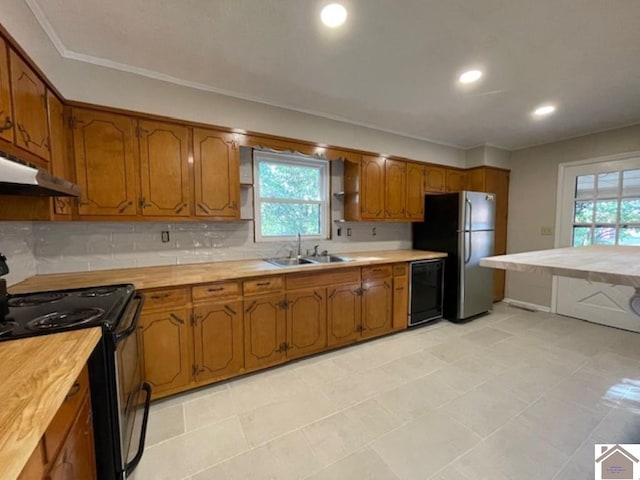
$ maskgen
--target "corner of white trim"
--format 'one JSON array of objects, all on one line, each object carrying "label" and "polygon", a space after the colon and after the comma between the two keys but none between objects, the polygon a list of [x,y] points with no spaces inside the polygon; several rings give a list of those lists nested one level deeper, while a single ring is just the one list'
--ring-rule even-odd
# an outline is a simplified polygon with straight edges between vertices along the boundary
[{"label": "corner of white trim", "polygon": [[25,0],[25,2],[44,31],[58,52],[61,56],[67,58],[69,52],[58,35],[56,33],[48,19],[36,1],[37,0]]},{"label": "corner of white trim", "polygon": [[548,306],[541,305],[528,302],[521,301],[508,298],[503,298],[502,302],[514,307],[529,311],[539,311],[547,313],[551,313],[551,308]]}]

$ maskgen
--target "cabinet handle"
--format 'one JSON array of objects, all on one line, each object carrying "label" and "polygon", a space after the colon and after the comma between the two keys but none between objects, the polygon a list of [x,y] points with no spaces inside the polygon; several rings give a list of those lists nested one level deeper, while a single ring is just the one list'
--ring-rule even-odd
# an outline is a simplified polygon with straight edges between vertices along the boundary
[{"label": "cabinet handle", "polygon": [[19,131],[23,138],[24,143],[28,146],[31,142],[31,139],[29,134],[25,128],[21,124],[17,124],[18,131]]},{"label": "cabinet handle", "polygon": [[77,394],[80,390],[80,386],[79,382],[75,382],[69,391],[65,398],[65,400],[68,400]]},{"label": "cabinet handle", "polygon": [[213,288],[208,288],[207,291],[210,292],[216,292],[223,291],[224,289],[224,287],[217,287]]},{"label": "cabinet handle", "polygon": [[257,281],[256,286],[269,286],[271,282],[269,281],[265,282],[258,282]]},{"label": "cabinet handle", "polygon": [[160,299],[164,299],[170,297],[170,294],[166,293],[162,294],[156,294],[150,295],[150,298],[156,300]]},{"label": "cabinet handle", "polygon": [[170,313],[170,317],[182,325],[186,324],[185,323],[185,322],[176,315],[172,313]]},{"label": "cabinet handle", "polygon": [[337,291],[337,289],[335,289],[329,294],[328,299],[332,299],[335,295]]},{"label": "cabinet handle", "polygon": [[255,306],[257,302],[255,301],[252,302],[252,303],[246,310],[247,313],[251,311]]},{"label": "cabinet handle", "polygon": [[13,127],[13,123],[10,117],[8,115],[5,120],[5,121],[4,125],[0,126],[0,132],[11,129]]},{"label": "cabinet handle", "polygon": [[236,315],[236,311],[235,311],[227,305],[224,305],[224,309],[230,312],[231,314]]},{"label": "cabinet handle", "polygon": [[322,296],[318,294],[318,293],[314,291],[313,293],[314,297],[315,297],[319,300],[322,300]]},{"label": "cabinet handle", "polygon": [[199,203],[198,202],[197,207],[205,213],[207,214],[211,213],[201,204]]},{"label": "cabinet handle", "polygon": [[178,208],[175,213],[179,214],[179,213],[188,205],[184,204]]},{"label": "cabinet handle", "polygon": [[124,206],[120,208],[118,212],[121,213],[122,213],[130,207],[133,203],[134,202],[128,201]]}]

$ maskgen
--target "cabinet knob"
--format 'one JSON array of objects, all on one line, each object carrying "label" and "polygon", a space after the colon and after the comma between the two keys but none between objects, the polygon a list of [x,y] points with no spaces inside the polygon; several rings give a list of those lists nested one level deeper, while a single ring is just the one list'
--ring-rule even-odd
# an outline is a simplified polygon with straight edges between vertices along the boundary
[{"label": "cabinet knob", "polygon": [[11,129],[13,127],[13,123],[10,117],[8,115],[5,120],[5,123],[1,126],[0,127],[0,132]]}]

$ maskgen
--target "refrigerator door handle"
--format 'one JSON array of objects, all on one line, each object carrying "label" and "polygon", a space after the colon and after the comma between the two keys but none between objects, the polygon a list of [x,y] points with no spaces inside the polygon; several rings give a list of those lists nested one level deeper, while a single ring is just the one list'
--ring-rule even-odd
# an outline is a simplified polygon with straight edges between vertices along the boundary
[{"label": "refrigerator door handle", "polygon": [[[464,231],[465,239],[464,246],[465,248],[464,263],[467,264],[470,262],[472,255],[472,243],[471,232],[467,231],[465,233]],[[468,239],[468,248],[467,245],[467,237]]]},{"label": "refrigerator door handle", "polygon": [[[471,260],[472,254],[472,243],[470,230],[472,225],[472,212],[473,204],[469,199],[465,197],[465,203],[467,207],[465,210],[465,215],[464,236],[465,234],[464,243],[465,254],[464,257],[464,263],[467,264]],[[469,219],[467,224],[467,211],[468,213],[468,217]],[[468,238],[468,248],[467,245],[467,236]]]},{"label": "refrigerator door handle", "polygon": [[[465,210],[465,216],[464,220],[465,220],[464,230],[472,230],[472,222],[473,218],[472,213],[473,204],[472,203],[469,199],[465,197],[465,202],[468,208],[466,209]],[[468,213],[468,223],[467,220],[467,211]]]}]

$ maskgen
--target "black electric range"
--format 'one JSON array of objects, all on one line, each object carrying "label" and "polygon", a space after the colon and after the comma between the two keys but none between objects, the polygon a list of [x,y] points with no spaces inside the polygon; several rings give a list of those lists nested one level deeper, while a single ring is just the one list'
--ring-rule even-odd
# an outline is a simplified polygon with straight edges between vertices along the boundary
[{"label": "black electric range", "polygon": [[[96,465],[99,480],[122,480],[127,478],[137,465],[143,453],[151,393],[151,386],[144,380],[137,332],[139,315],[144,300],[131,284],[92,287],[11,295],[6,293],[4,278],[0,280],[0,342],[20,339],[37,335],[53,334],[73,330],[95,327],[102,327],[102,337],[88,361],[94,431]],[[8,268],[0,269],[0,274],[8,273]]]},{"label": "black electric range", "polygon": [[56,333],[76,329],[100,326],[107,331],[115,331],[124,311],[135,294],[135,287],[131,285],[114,285],[108,286],[8,295],[6,302],[9,311],[0,317],[0,341],[10,340],[37,335]]}]

